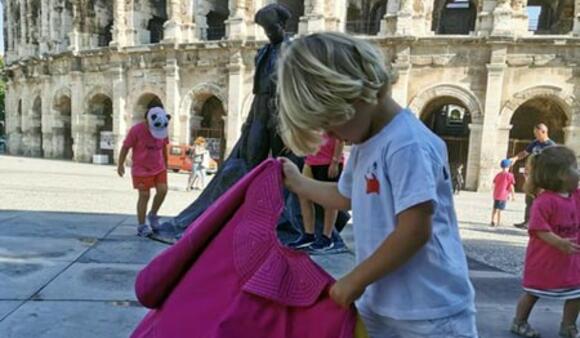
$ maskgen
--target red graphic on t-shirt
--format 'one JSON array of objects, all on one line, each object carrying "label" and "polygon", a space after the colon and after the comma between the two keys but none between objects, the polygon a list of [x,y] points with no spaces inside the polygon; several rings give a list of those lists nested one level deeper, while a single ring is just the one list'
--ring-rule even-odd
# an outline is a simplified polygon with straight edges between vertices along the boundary
[{"label": "red graphic on t-shirt", "polygon": [[366,193],[369,194],[375,193],[379,195],[380,187],[379,181],[374,173],[372,173],[370,178],[367,176],[365,176],[366,184]]}]

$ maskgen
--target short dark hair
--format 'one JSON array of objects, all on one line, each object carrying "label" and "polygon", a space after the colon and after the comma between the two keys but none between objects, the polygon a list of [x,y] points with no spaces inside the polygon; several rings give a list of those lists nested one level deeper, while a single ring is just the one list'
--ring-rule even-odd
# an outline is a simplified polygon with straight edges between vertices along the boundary
[{"label": "short dark hair", "polygon": [[544,149],[541,153],[531,156],[529,160],[529,176],[526,182],[526,192],[533,195],[537,194],[540,188],[551,191],[560,192],[565,188],[565,182],[570,166],[577,166],[577,160],[574,151],[564,146],[556,145]]},{"label": "short dark hair", "polygon": [[268,23],[268,19],[270,19],[272,14],[276,15],[277,19],[276,22],[278,22],[284,27],[289,19],[291,18],[291,14],[289,10],[284,6],[280,4],[271,4],[262,8],[255,14],[254,21],[259,25],[263,27]]}]

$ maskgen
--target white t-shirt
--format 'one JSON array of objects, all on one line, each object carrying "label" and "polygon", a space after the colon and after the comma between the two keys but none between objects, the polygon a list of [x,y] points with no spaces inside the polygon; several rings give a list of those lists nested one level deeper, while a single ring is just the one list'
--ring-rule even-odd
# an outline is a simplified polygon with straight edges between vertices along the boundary
[{"label": "white t-shirt", "polygon": [[432,222],[432,237],[423,248],[404,265],[369,286],[357,302],[358,306],[383,316],[401,320],[423,320],[447,317],[469,308],[474,308],[474,291],[469,279],[466,259],[461,243],[453,204],[451,180],[445,144],[409,111],[405,110],[398,114],[377,134],[362,144],[353,146],[350,158],[340,179],[338,188],[341,194],[351,199],[357,262],[363,261],[376,250],[396,227],[396,215],[409,208],[421,203],[431,201],[434,207]]}]

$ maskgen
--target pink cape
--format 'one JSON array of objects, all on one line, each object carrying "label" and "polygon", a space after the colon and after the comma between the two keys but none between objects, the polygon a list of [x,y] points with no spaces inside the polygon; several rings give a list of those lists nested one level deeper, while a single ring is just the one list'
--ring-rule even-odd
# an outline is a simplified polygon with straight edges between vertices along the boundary
[{"label": "pink cape", "polygon": [[293,251],[281,245],[277,238],[275,228],[284,205],[282,194],[282,178],[280,162],[267,160],[249,173],[209,208],[188,229],[181,240],[161,253],[140,272],[136,281],[136,293],[140,303],[151,309],[133,333],[132,338],[158,337],[221,338],[342,338],[353,337],[356,320],[355,308],[344,309],[335,304],[328,296],[328,288],[335,280],[314,263],[305,253]]}]

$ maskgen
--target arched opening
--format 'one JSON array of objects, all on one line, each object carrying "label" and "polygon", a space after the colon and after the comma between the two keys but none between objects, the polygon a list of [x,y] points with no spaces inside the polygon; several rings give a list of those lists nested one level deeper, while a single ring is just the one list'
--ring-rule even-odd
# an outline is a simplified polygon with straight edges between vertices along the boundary
[{"label": "arched opening", "polygon": [[387,0],[373,1],[366,2],[366,1],[361,2],[350,0],[347,12],[347,17],[346,28],[347,32],[356,34],[367,35],[375,35],[379,33],[381,25],[381,21],[386,14],[388,1]]},{"label": "arched opening", "polygon": [[132,118],[132,124],[134,125],[141,122],[145,120],[146,116],[145,115],[149,109],[155,107],[159,107],[163,108],[163,104],[160,98],[154,94],[147,93],[142,95],[141,95],[136,104]]},{"label": "arched opening", "polygon": [[529,30],[539,35],[560,34],[567,34],[573,29],[574,13],[574,0],[529,0],[527,10],[529,21]]},{"label": "arched opening", "polygon": [[164,24],[168,19],[166,5],[166,0],[143,0],[139,16],[143,18],[142,25],[145,31],[141,40],[145,43],[158,43],[162,41],[164,37]]},{"label": "arched opening", "polygon": [[70,45],[70,40],[68,34],[72,31],[73,23],[73,6],[71,0],[65,0],[54,3],[53,11],[49,17],[52,21],[51,26],[54,27],[54,35],[50,42],[54,52],[58,53],[66,51]]},{"label": "arched opening", "polygon": [[449,162],[452,172],[454,174],[461,165],[462,167],[462,174],[465,179],[466,175],[467,164],[469,145],[469,125],[471,122],[471,113],[459,99],[452,97],[440,97],[433,100],[426,105],[421,114],[421,119],[427,127],[444,140],[447,146]]},{"label": "arched opening", "polygon": [[113,163],[114,136],[113,135],[113,109],[112,100],[107,96],[103,94],[97,94],[90,99],[88,103],[88,112],[91,116],[90,120],[94,127],[94,132],[91,136],[93,143],[93,154],[104,155],[108,155],[108,163]]},{"label": "arched opening", "polygon": [[59,96],[61,97],[56,98],[53,104],[53,109],[55,112],[55,116],[58,121],[53,128],[53,141],[55,144],[55,157],[65,159],[73,159],[73,145],[71,115],[71,101],[70,97],[66,95]]},{"label": "arched opening", "polygon": [[190,125],[190,143],[192,144],[195,139],[200,136],[206,138],[207,144],[212,158],[219,163],[223,160],[225,153],[226,146],[225,131],[225,121],[226,113],[224,109],[222,101],[212,95],[206,99],[201,107],[192,107],[191,115],[192,117]]},{"label": "arched opening", "polygon": [[92,0],[92,7],[85,10],[89,18],[85,19],[89,27],[86,28],[91,35],[92,39],[91,43],[93,46],[104,47],[108,46],[112,39],[113,15],[113,0]]},{"label": "arched opening", "polygon": [[[568,125],[569,121],[561,105],[552,99],[544,97],[536,97],[525,102],[516,109],[510,121],[512,128],[509,135],[508,157],[511,157],[525,149],[528,144],[534,140],[534,127],[540,123],[544,123],[548,127],[550,139],[560,144],[564,143],[564,127]],[[523,186],[525,179],[523,175],[523,168],[525,165],[525,161],[518,161],[514,166],[513,171],[516,181],[516,191],[523,191]]]},{"label": "arched opening", "polygon": [[37,96],[33,102],[30,118],[30,124],[27,129],[28,143],[28,155],[35,157],[43,157],[43,146],[42,123],[42,102],[40,96]]},{"label": "arched opening", "polygon": [[278,0],[278,4],[285,6],[290,12],[291,16],[286,25],[286,32],[291,35],[298,33],[299,29],[299,22],[301,17],[304,16],[304,0]]},{"label": "arched opening", "polygon": [[99,31],[98,38],[98,46],[101,47],[108,47],[113,38],[112,33],[113,25],[113,21],[110,21],[108,25],[106,25],[103,29]]},{"label": "arched opening", "polygon": [[477,16],[477,7],[474,1],[470,0],[436,0],[434,6],[432,21],[432,30],[437,34],[446,35],[444,34],[467,35],[474,30]]},{"label": "arched opening", "polygon": [[220,40],[225,37],[226,33],[226,27],[225,22],[229,16],[228,0],[219,0],[217,1],[212,1],[209,5],[211,6],[210,10],[206,16],[207,30],[207,40]]}]

